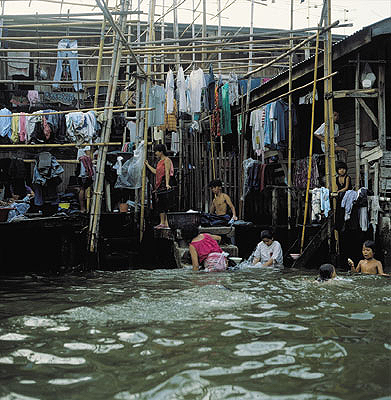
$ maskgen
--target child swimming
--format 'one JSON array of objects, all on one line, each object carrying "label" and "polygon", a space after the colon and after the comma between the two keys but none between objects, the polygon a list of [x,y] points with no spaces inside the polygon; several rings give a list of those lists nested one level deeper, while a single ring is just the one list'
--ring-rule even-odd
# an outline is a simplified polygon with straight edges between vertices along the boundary
[{"label": "child swimming", "polygon": [[348,259],[348,264],[350,265],[352,272],[360,272],[366,274],[375,274],[385,276],[390,276],[389,274],[385,274],[383,270],[382,263],[374,258],[375,248],[375,241],[368,240],[363,243],[362,252],[364,259],[359,262],[355,269],[353,260]]},{"label": "child swimming", "polygon": [[317,282],[323,282],[336,278],[337,276],[335,268],[332,264],[324,264],[320,266],[319,271],[319,277],[317,278]]}]

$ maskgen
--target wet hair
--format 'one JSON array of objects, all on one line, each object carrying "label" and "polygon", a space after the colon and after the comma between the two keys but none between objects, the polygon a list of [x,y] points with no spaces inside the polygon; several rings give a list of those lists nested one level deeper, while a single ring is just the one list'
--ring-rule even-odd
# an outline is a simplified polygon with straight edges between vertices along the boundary
[{"label": "wet hair", "polygon": [[261,240],[265,238],[270,239],[272,240],[273,238],[273,234],[271,230],[265,230],[261,232]]},{"label": "wet hair", "polygon": [[199,227],[193,224],[189,224],[191,225],[184,226],[181,230],[181,233],[182,237],[184,240],[189,242],[197,236],[198,236],[199,232]]},{"label": "wet hair", "polygon": [[165,145],[163,144],[157,144],[154,146],[154,150],[155,152],[157,151],[162,152],[166,157],[168,154],[167,149]]},{"label": "wet hair", "polygon": [[211,188],[218,187],[222,187],[222,181],[218,179],[215,179],[210,182],[208,186]]},{"label": "wet hair", "polygon": [[375,242],[371,240],[368,240],[363,243],[363,247],[370,248],[373,252],[374,254],[375,252],[375,246],[376,248]]},{"label": "wet hair", "polygon": [[335,269],[333,265],[331,264],[324,264],[320,266],[319,271],[319,279],[323,281],[331,279],[334,271]]},{"label": "wet hair", "polygon": [[347,169],[347,165],[346,163],[342,161],[338,161],[336,164],[336,167],[337,171],[341,168],[345,169],[347,172],[348,167]]}]

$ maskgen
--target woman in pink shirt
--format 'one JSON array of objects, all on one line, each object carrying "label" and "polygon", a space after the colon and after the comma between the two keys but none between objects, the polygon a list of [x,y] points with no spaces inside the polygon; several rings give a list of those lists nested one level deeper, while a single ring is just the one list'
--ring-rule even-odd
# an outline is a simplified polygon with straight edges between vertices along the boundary
[{"label": "woman in pink shirt", "polygon": [[194,225],[189,225],[181,229],[182,239],[189,241],[189,251],[191,256],[193,269],[194,271],[198,271],[202,265],[207,272],[218,271],[224,271],[227,266],[227,261],[224,253],[218,244],[221,239],[221,236],[204,233],[199,233],[198,227]]}]

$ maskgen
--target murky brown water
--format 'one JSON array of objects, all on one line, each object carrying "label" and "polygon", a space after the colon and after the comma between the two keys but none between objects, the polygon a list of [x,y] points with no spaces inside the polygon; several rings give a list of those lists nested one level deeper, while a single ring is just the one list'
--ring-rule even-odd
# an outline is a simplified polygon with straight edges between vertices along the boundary
[{"label": "murky brown water", "polygon": [[140,270],[112,273],[98,272],[88,277],[32,278],[3,278],[0,289],[0,400],[93,399],[217,399],[391,399],[391,279],[373,276],[343,276],[342,280],[320,285],[312,283],[315,277],[298,271],[241,271],[232,273],[204,274],[175,270],[144,271]]}]

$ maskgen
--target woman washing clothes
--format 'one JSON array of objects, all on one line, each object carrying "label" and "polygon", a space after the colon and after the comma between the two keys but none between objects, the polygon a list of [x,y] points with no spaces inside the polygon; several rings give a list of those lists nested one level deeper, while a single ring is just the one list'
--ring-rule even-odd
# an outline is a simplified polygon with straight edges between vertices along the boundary
[{"label": "woman washing clothes", "polygon": [[199,228],[194,225],[188,225],[181,229],[182,238],[189,242],[189,251],[191,256],[193,271],[197,271],[203,267],[206,272],[217,272],[226,270],[227,266],[227,261],[222,249],[220,247],[218,243],[221,239],[221,236],[204,233],[199,234]]},{"label": "woman washing clothes", "polygon": [[174,169],[172,161],[167,155],[167,150],[165,144],[156,144],[154,148],[155,155],[158,160],[156,168],[153,168],[146,159],[145,163],[146,167],[155,175],[155,188],[157,208],[160,216],[160,224],[155,227],[155,229],[164,229],[169,228],[166,212],[174,207],[175,199],[173,186],[175,186]]}]

